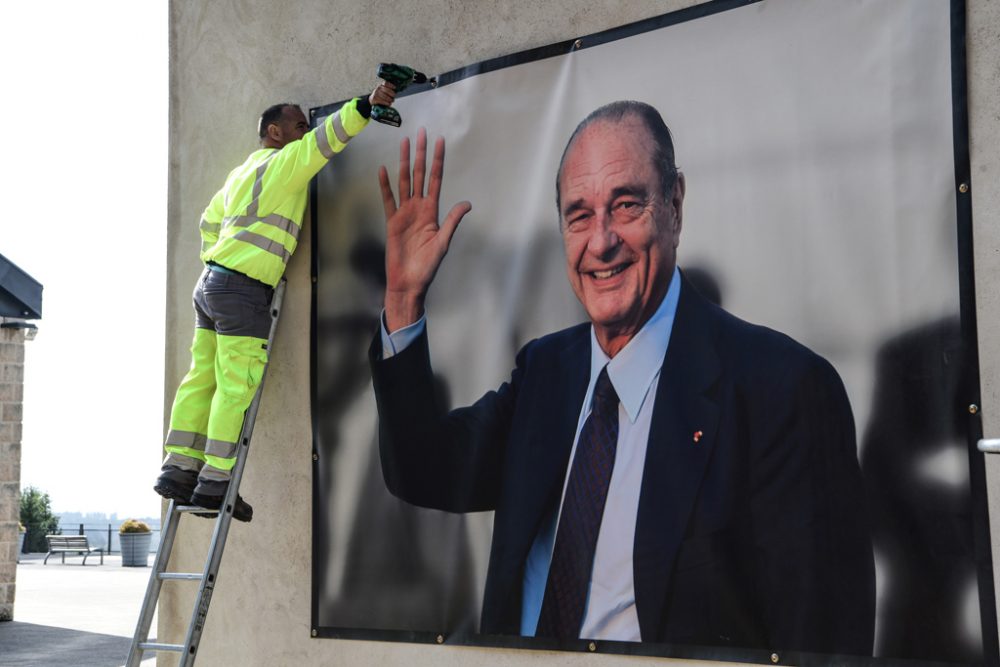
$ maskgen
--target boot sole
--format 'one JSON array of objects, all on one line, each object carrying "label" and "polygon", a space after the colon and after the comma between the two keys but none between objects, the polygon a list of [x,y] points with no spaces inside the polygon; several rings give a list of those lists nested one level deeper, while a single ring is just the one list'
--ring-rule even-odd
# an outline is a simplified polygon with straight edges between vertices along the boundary
[{"label": "boot sole", "polygon": [[[209,509],[220,510],[223,498],[214,496],[205,496],[197,493],[193,493],[190,500],[192,504]],[[252,508],[244,501],[243,503],[237,502],[233,510],[233,518],[242,522],[248,523],[252,520],[253,512]],[[197,515],[209,518],[215,515]],[[249,511],[243,510],[245,506]]]}]

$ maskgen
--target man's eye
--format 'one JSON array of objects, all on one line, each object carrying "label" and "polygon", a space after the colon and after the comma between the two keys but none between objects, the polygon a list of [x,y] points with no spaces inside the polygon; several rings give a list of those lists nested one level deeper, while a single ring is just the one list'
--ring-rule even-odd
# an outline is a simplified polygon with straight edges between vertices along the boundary
[{"label": "man's eye", "polygon": [[570,231],[578,231],[586,227],[588,216],[584,215],[579,215],[566,220],[566,228]]}]

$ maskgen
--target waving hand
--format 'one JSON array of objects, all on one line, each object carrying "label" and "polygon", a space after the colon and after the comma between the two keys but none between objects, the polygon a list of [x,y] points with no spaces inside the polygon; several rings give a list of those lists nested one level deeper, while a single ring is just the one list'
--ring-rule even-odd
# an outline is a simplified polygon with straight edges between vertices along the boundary
[{"label": "waving hand", "polygon": [[439,201],[444,163],[445,147],[444,138],[438,138],[435,143],[427,192],[424,193],[426,162],[426,131],[421,127],[417,136],[415,160],[411,175],[409,138],[401,140],[398,179],[399,202],[394,196],[386,167],[380,167],[379,178],[386,217],[386,278],[385,313],[387,329],[391,332],[415,322],[422,314],[426,293],[448,249],[451,240],[461,220],[471,209],[471,203],[464,201],[454,205],[443,221],[439,224]]}]

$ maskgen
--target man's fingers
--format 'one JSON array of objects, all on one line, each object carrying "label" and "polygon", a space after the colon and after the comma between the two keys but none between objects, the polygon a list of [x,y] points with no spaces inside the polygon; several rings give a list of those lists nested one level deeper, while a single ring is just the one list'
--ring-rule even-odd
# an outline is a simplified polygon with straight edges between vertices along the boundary
[{"label": "man's fingers", "polygon": [[435,141],[434,153],[432,162],[431,173],[428,191],[428,197],[437,201],[440,195],[441,184],[443,176],[443,169],[445,153],[445,142],[442,136]]},{"label": "man's fingers", "polygon": [[370,100],[373,104],[377,104],[385,106],[391,106],[395,98],[395,92],[390,88],[386,86],[380,86],[375,89],[370,97]]},{"label": "man's fingers", "polygon": [[396,212],[396,205],[389,179],[388,171],[385,166],[381,166],[378,174],[385,214],[387,220]]},{"label": "man's fingers", "polygon": [[413,196],[420,197],[424,195],[424,184],[426,164],[426,130],[423,128],[419,128],[417,138],[416,152],[413,170],[413,179],[412,192]]},{"label": "man's fingers", "polygon": [[400,151],[398,181],[398,188],[400,195],[400,205],[410,198],[411,191],[410,188],[410,153],[408,137],[404,137],[400,143]]},{"label": "man's fingers", "polygon": [[467,201],[463,201],[453,206],[441,224],[438,236],[442,243],[446,251],[459,224],[464,217],[472,208],[471,203]]}]

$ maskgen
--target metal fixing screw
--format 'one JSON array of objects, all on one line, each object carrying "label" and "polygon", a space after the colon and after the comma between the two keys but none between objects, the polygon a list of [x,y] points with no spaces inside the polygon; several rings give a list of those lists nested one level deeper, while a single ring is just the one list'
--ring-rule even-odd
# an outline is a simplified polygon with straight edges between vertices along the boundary
[{"label": "metal fixing screw", "polygon": [[318,461],[319,458],[318,453],[313,453],[313,455],[312,457],[314,461]]},{"label": "metal fixing screw", "polygon": [[978,406],[975,404],[970,404],[968,408],[969,413],[973,415],[977,414],[979,410]]},{"label": "metal fixing screw", "polygon": [[959,191],[963,194],[968,192],[969,188],[968,184],[966,183],[961,183],[959,187]]},{"label": "metal fixing screw", "polygon": [[311,632],[311,636],[314,637],[314,638],[318,636],[318,633],[316,629],[312,629]]},{"label": "metal fixing screw", "polygon": [[438,634],[436,638],[436,642],[439,644],[443,644],[444,642],[444,637],[442,634]]},{"label": "metal fixing screw", "polygon": [[597,646],[595,642],[592,641],[588,643],[588,649],[590,652],[594,652],[597,650]]},{"label": "metal fixing screw", "polygon": [[772,663],[776,664],[778,663],[780,659],[778,654],[776,653],[772,653],[770,657],[771,657],[771,659]]},{"label": "metal fixing screw", "polygon": [[582,39],[576,39],[573,45],[573,50],[578,50],[583,47],[582,46],[583,44]]}]

